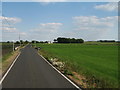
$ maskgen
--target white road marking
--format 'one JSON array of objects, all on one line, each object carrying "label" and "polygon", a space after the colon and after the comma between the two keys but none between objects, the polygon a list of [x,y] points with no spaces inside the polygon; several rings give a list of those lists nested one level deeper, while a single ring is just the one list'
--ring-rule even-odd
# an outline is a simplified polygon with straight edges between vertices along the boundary
[{"label": "white road marking", "polygon": [[50,66],[54,69],[62,76],[67,80],[78,89],[81,90],[80,87],[79,87],[68,78],[57,69],[51,64],[41,55],[38,53]]},{"label": "white road marking", "polygon": [[12,68],[19,56],[20,56],[21,52],[20,52],[13,62],[10,66],[9,68],[0,81],[0,85],[1,85],[3,81],[6,77]]}]

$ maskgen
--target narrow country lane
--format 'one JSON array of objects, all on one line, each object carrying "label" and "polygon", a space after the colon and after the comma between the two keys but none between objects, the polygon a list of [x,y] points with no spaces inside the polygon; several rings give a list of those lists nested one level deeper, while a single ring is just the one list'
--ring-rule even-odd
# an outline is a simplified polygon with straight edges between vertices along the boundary
[{"label": "narrow country lane", "polygon": [[29,45],[27,46],[23,49],[22,48],[21,53],[14,65],[4,80],[2,84],[2,87],[5,88],[75,88],[75,86],[73,85],[67,80],[63,77],[55,70],[46,62],[45,61],[42,57],[38,55],[36,50]]}]

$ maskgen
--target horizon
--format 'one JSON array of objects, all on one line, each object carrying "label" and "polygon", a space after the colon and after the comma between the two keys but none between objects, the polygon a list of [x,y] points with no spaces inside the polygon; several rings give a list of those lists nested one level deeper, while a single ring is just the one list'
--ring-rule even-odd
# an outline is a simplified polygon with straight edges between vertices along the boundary
[{"label": "horizon", "polygon": [[[48,41],[49,42],[49,40],[43,40],[45,41],[37,40],[22,40],[23,42],[28,41],[29,42],[36,41],[43,42]],[[111,41],[120,42],[120,40],[108,39],[102,39],[102,41],[106,41],[104,40]],[[83,41],[86,42],[97,42],[101,40],[98,40],[92,41],[88,40],[90,41]],[[7,42],[9,42],[7,41],[12,42],[13,42],[13,41],[9,41],[10,40],[6,41],[0,41],[0,43]],[[14,41],[14,42],[17,42],[18,41],[19,43],[19,40],[18,40]],[[54,42],[54,40],[50,41],[50,42]],[[77,39],[82,39],[80,38],[74,38]],[[83,38],[83,40],[84,40],[84,39]]]}]

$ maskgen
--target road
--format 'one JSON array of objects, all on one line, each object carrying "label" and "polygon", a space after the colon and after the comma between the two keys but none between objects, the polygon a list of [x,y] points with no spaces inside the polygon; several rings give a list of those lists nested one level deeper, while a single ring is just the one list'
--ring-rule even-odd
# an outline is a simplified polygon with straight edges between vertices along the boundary
[{"label": "road", "polygon": [[36,50],[29,45],[27,46],[23,49],[22,48],[21,53],[17,60],[8,74],[4,80],[3,79],[2,86],[4,88],[77,88],[62,76],[54,69],[39,55],[38,56],[37,50]]}]

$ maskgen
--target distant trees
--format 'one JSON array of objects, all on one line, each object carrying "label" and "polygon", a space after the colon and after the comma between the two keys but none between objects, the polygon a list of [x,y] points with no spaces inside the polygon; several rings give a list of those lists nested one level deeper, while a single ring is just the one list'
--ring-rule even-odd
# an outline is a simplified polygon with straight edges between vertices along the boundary
[{"label": "distant trees", "polygon": [[30,42],[26,40],[27,41],[19,40],[21,41],[16,41],[15,44],[26,44]]},{"label": "distant trees", "polygon": [[34,39],[32,42],[31,40],[31,43],[35,43]]},{"label": "distant trees", "polygon": [[25,42],[22,40],[20,40],[20,43],[23,44]]},{"label": "distant trees", "polygon": [[100,41],[96,41],[99,42],[117,42],[114,40],[98,40]]},{"label": "distant trees", "polygon": [[32,43],[39,43],[39,41],[34,40],[32,41],[30,42]]},{"label": "distant trees", "polygon": [[59,43],[84,43],[84,40],[82,39],[68,38],[57,37],[59,38],[55,39],[54,38],[54,42]]},{"label": "distant trees", "polygon": [[16,41],[15,44],[20,44],[20,42],[18,41]]},{"label": "distant trees", "polygon": [[30,42],[26,40],[26,41],[23,42],[26,44],[28,44]]},{"label": "distant trees", "polygon": [[57,42],[57,39],[54,39],[54,42]]},{"label": "distant trees", "polygon": [[10,41],[7,41],[7,43],[10,43]]},{"label": "distant trees", "polygon": [[31,43],[48,43],[48,41],[38,41],[35,40],[31,41]]}]

